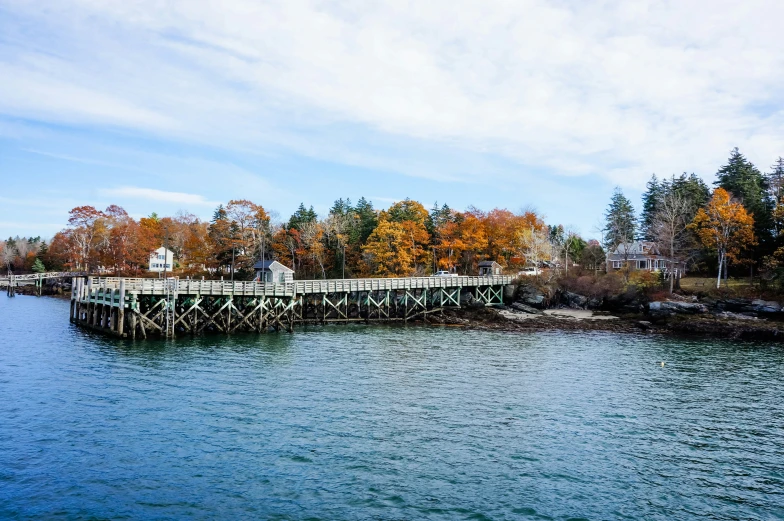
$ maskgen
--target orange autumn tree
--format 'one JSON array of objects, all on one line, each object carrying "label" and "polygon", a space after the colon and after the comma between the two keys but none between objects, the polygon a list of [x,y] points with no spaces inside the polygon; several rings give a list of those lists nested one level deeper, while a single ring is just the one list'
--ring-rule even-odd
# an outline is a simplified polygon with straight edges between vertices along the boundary
[{"label": "orange autumn tree", "polygon": [[742,250],[757,244],[753,231],[754,219],[739,202],[733,201],[731,194],[722,188],[716,188],[711,199],[704,208],[699,209],[693,221],[688,227],[695,230],[704,247],[717,251],[718,265],[717,289],[721,285],[722,269],[726,267],[728,260],[737,261]]},{"label": "orange autumn tree", "polygon": [[483,216],[488,242],[486,255],[490,259],[495,260],[505,266],[518,263],[517,259],[524,260],[525,241],[523,239],[530,234],[541,234],[546,228],[543,219],[532,210],[525,210],[518,215],[508,210],[496,208]]},{"label": "orange autumn tree", "polygon": [[463,215],[453,211],[450,216],[437,226],[435,235],[433,239],[434,247],[439,253],[437,260],[437,265],[439,270],[450,270],[455,267],[457,261],[465,250],[466,246],[462,236],[462,230],[460,224],[463,220]]}]

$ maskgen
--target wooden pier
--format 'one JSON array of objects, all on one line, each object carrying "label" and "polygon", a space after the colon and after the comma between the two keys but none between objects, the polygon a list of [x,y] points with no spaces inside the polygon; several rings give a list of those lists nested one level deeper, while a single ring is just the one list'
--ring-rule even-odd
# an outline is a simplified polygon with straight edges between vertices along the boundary
[{"label": "wooden pier", "polygon": [[21,286],[35,284],[37,293],[40,297],[43,285],[45,280],[56,279],[69,278],[85,276],[86,272],[47,272],[22,275],[16,275],[10,274],[4,277],[0,275],[0,287],[6,287],[8,296],[11,297],[15,296],[17,287]]},{"label": "wooden pier", "polygon": [[382,321],[407,321],[445,308],[471,304],[489,306],[503,304],[504,286],[511,284],[511,276],[382,278],[367,279],[307,280],[284,284],[178,279],[106,278],[90,276],[73,278],[70,319],[75,324],[118,336],[132,338],[154,336],[169,338],[186,334],[195,335],[210,332],[266,332],[272,330],[292,331],[296,324],[313,324]]}]

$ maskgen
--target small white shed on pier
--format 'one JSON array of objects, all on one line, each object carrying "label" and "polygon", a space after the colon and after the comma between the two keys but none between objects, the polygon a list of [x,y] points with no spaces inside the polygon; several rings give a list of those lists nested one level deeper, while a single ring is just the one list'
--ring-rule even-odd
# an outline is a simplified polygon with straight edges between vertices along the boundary
[{"label": "small white shed on pier", "polygon": [[293,270],[278,262],[273,260],[257,261],[254,268],[256,274],[254,280],[267,283],[292,283],[293,281],[294,270]]},{"label": "small white shed on pier", "polygon": [[478,263],[479,271],[479,276],[493,276],[500,275],[502,270],[502,266],[497,262],[487,260],[489,261],[482,261]]}]

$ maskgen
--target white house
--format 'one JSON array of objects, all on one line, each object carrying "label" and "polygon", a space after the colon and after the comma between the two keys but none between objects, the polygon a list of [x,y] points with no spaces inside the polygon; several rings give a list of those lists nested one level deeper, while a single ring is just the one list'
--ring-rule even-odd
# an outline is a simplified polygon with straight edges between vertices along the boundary
[{"label": "white house", "polygon": [[150,254],[149,267],[149,272],[162,273],[165,271],[171,272],[173,265],[173,252],[163,247],[161,247]]}]

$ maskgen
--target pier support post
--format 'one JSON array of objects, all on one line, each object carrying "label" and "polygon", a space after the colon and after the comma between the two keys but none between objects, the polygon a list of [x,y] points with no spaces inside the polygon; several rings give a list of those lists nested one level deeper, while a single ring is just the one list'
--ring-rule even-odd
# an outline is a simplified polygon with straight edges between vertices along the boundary
[{"label": "pier support post", "polygon": [[117,314],[117,324],[116,331],[119,337],[124,336],[125,306],[125,280],[121,278],[119,285],[119,300]]},{"label": "pier support post", "polygon": [[136,300],[136,294],[132,292],[131,296],[130,309],[129,308],[130,314],[130,318],[131,338],[135,340],[136,334],[137,325]]},{"label": "pier support post", "polygon": [[75,300],[76,290],[76,278],[72,278],[71,289],[70,309],[69,312],[69,320],[72,324],[74,321],[74,317],[76,305]]},{"label": "pier support post", "polygon": [[91,302],[92,298],[92,277],[88,277],[87,280],[86,308],[86,313],[85,322],[90,325],[92,325],[92,308],[94,307]]}]

